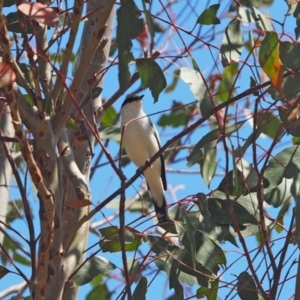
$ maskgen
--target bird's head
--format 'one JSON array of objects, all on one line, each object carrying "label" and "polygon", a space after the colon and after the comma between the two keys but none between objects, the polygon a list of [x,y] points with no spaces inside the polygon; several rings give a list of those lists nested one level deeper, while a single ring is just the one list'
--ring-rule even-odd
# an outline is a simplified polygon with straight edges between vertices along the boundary
[{"label": "bird's head", "polygon": [[130,107],[132,109],[137,108],[141,108],[142,104],[142,99],[144,95],[128,95],[122,104],[122,109],[126,107]]}]

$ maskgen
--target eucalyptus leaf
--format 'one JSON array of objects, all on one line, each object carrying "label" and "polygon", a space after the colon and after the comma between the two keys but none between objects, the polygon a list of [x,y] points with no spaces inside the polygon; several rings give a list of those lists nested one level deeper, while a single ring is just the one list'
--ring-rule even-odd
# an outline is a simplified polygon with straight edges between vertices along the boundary
[{"label": "eucalyptus leaf", "polygon": [[180,76],[183,81],[190,85],[190,88],[194,96],[198,101],[202,100],[207,90],[205,85],[203,81],[203,79],[198,71],[184,67],[180,67]]},{"label": "eucalyptus leaf", "polygon": [[100,136],[102,140],[109,139],[117,141],[115,142],[120,142],[121,140],[121,136],[120,129],[121,129],[120,125],[114,125],[109,127],[103,128],[100,132]]},{"label": "eucalyptus leaf", "polygon": [[238,277],[237,288],[237,292],[241,299],[242,300],[257,300],[259,299],[256,285],[252,277],[246,272],[242,272]]},{"label": "eucalyptus leaf", "polygon": [[87,260],[83,266],[78,266],[79,269],[73,277],[74,282],[79,286],[81,286],[89,282],[96,276],[100,274],[102,274],[106,275],[116,268],[116,266],[111,262],[106,259],[106,258],[98,256],[94,256]]},{"label": "eucalyptus leaf", "polygon": [[299,146],[297,145],[286,148],[272,158],[269,163],[265,170],[264,175],[265,179],[269,182],[269,190],[277,186],[282,182],[283,178],[288,178],[286,179],[292,178],[300,173],[300,153]]},{"label": "eucalyptus leaf", "polygon": [[130,77],[129,66],[128,67],[129,62],[133,61],[134,59],[132,52],[131,53],[132,44],[131,40],[133,39],[144,30],[144,25],[143,20],[139,18],[140,14],[139,10],[133,0],[126,0],[126,2],[121,2],[121,5],[117,11],[117,41],[118,49],[119,65],[118,63],[119,69],[118,76],[119,80],[120,88],[124,92],[129,82]]},{"label": "eucalyptus leaf", "polygon": [[159,94],[163,91],[163,89],[167,86],[165,77],[163,72],[158,64],[152,59],[145,58],[141,58],[141,59],[136,60],[136,63],[139,75],[141,79],[144,89],[149,88],[153,97],[155,102],[158,101]]},{"label": "eucalyptus leaf", "polygon": [[222,64],[225,67],[229,65],[233,62],[239,62],[243,47],[244,40],[242,31],[240,21],[236,19],[233,19],[228,25],[225,30],[225,32],[221,46],[220,51],[220,53]]},{"label": "eucalyptus leaf", "polygon": [[141,277],[141,278],[134,291],[133,295],[133,299],[140,300],[145,300],[146,298],[147,288],[148,290],[147,284],[148,282],[146,277]]},{"label": "eucalyptus leaf", "polygon": [[205,25],[219,24],[221,23],[219,19],[216,15],[218,10],[220,6],[220,4],[214,4],[210,6],[202,12],[197,21],[197,23]]},{"label": "eucalyptus leaf", "polygon": [[233,125],[229,126],[225,128],[224,134],[221,134],[219,128],[213,130],[204,136],[195,146],[190,154],[187,159],[188,163],[188,166],[192,166],[198,162],[202,155],[201,151],[200,151],[205,145],[215,141],[217,142],[221,141],[224,137],[229,136],[233,133],[240,129],[241,127],[245,122],[246,121],[240,121]]}]

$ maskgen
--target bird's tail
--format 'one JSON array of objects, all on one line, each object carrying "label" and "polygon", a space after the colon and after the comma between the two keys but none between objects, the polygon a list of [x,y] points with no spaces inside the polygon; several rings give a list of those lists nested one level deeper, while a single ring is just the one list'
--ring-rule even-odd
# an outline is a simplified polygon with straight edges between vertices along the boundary
[{"label": "bird's tail", "polygon": [[161,207],[156,204],[157,203],[153,198],[153,201],[157,217],[159,223],[164,223],[168,221],[169,219],[168,213],[168,209],[167,207],[165,198],[164,197],[163,205]]}]

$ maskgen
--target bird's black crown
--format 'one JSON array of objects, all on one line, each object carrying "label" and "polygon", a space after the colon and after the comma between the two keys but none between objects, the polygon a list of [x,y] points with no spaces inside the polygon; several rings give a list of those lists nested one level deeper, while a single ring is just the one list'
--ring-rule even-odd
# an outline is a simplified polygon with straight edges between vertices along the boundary
[{"label": "bird's black crown", "polygon": [[132,94],[134,95],[128,95],[125,100],[124,100],[122,104],[122,109],[123,107],[123,106],[129,103],[140,100],[142,99],[144,95],[138,95]]}]

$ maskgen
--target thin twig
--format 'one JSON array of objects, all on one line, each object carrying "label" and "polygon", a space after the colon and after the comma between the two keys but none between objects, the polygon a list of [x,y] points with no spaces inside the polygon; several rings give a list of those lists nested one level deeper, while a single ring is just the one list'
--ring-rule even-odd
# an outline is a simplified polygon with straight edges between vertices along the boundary
[{"label": "thin twig", "polygon": [[[28,225],[29,235],[29,240],[28,242],[30,250],[31,256],[31,273],[32,271],[31,277],[32,281],[35,277],[36,269],[36,247],[35,232],[33,222],[33,216],[32,216],[30,207],[22,181],[19,174],[18,169],[15,162],[12,157],[11,153],[6,143],[7,142],[2,141],[2,145],[4,150],[6,154],[6,156],[9,162],[16,180],[21,196],[24,208],[25,216]],[[0,136],[2,137],[3,135],[1,131],[0,132]]]}]

